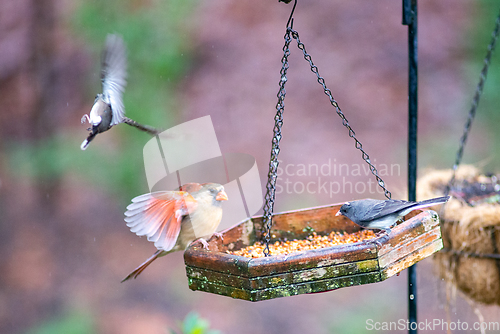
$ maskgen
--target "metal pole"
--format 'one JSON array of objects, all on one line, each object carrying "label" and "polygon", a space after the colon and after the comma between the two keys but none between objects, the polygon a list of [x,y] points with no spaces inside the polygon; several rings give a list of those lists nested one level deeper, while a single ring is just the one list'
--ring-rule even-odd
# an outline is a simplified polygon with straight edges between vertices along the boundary
[{"label": "metal pole", "polygon": [[[408,132],[408,198],[411,202],[416,200],[417,157],[417,126],[418,104],[418,63],[417,22],[417,0],[403,0],[403,24],[408,26],[408,50],[409,64],[408,111],[409,115]],[[409,334],[417,334],[417,281],[416,264],[408,268],[408,306]]]}]

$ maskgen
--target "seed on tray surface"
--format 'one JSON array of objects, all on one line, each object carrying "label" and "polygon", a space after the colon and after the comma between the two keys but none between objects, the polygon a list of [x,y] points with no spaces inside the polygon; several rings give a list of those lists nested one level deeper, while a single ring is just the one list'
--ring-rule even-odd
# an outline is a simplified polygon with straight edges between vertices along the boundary
[{"label": "seed on tray surface", "polygon": [[[287,255],[296,252],[331,247],[344,244],[354,243],[375,238],[375,233],[371,230],[361,230],[354,233],[343,233],[336,231],[332,232],[328,235],[322,236],[314,232],[305,239],[280,241],[276,241],[269,244],[270,255]],[[256,243],[239,250],[232,251],[226,250],[228,254],[254,258],[264,257],[264,253],[265,243],[257,242]]]}]

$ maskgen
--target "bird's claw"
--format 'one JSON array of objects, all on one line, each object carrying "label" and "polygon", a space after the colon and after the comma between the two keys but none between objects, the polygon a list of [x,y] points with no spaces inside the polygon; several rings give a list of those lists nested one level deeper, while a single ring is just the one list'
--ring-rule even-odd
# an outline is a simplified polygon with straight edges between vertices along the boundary
[{"label": "bird's claw", "polygon": [[385,229],[383,229],[379,232],[376,235],[375,233],[375,238],[371,239],[367,242],[372,243],[373,243],[380,248],[382,247],[382,243],[378,240],[379,238],[385,235],[389,235],[391,231],[391,229],[389,228]]},{"label": "bird's claw", "polygon": [[81,121],[82,124],[86,122],[87,120],[90,124],[90,119],[88,115],[86,114],[82,116]]},{"label": "bird's claw", "polygon": [[214,232],[213,235],[218,238],[222,241],[224,240],[223,235],[223,234],[218,232]]},{"label": "bird's claw", "polygon": [[376,244],[377,248],[381,248],[382,247],[382,243],[377,239],[379,238],[372,240],[369,242]]},{"label": "bird's claw", "polygon": [[199,242],[202,244],[202,248],[207,249],[208,249],[209,245],[208,243],[205,239],[201,238],[199,238]]}]

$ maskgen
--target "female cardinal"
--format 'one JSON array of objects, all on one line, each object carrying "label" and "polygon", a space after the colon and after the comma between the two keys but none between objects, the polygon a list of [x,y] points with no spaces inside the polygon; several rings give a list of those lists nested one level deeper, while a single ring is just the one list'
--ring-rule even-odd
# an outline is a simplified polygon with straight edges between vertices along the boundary
[{"label": "female cardinal", "polygon": [[222,218],[221,202],[228,199],[223,186],[215,183],[189,183],[182,186],[176,191],[161,191],[142,195],[134,198],[125,213],[127,225],[133,232],[140,236],[146,235],[148,240],[153,242],[158,250],[148,259],[125,278],[122,282],[131,278],[135,278],[150,264],[157,258],[172,252],[186,249],[193,240],[199,239],[206,248],[208,244],[203,237],[209,237],[214,234]]}]

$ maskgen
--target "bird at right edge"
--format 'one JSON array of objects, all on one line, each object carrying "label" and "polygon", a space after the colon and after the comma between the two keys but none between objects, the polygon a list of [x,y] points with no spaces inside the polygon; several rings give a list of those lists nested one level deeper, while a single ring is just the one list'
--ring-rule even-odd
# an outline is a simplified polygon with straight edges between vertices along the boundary
[{"label": "bird at right edge", "polygon": [[398,200],[382,200],[366,199],[347,202],[342,205],[336,216],[343,215],[359,226],[369,229],[378,229],[383,230],[387,233],[390,233],[392,227],[401,219],[412,211],[428,207],[445,203],[449,200],[450,196],[444,196],[418,202]]}]

